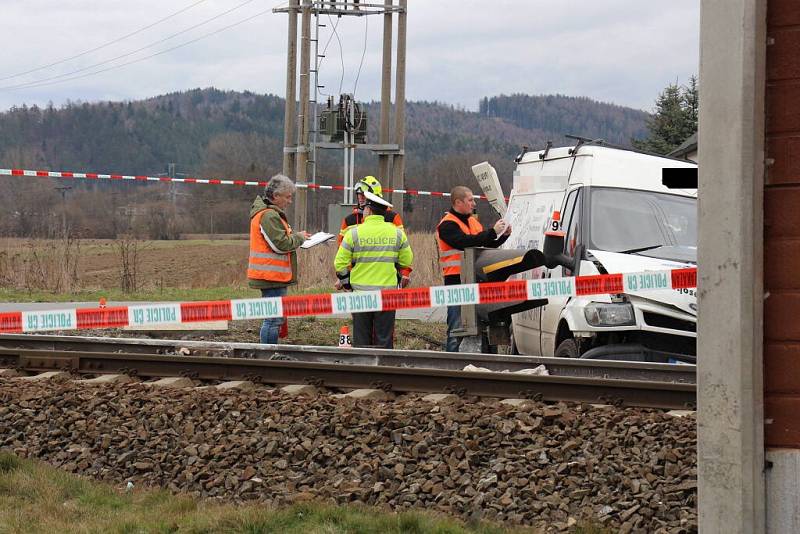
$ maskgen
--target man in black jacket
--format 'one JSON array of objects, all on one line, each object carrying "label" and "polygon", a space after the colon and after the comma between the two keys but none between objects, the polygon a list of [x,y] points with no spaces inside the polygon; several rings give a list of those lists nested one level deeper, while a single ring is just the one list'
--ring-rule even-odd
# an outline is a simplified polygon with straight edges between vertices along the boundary
[{"label": "man in black jacket", "polygon": [[[511,233],[511,226],[502,219],[498,220],[492,228],[485,230],[473,214],[477,202],[471,190],[464,186],[456,186],[450,191],[452,208],[444,215],[437,227],[437,240],[439,252],[439,260],[446,285],[460,284],[461,262],[464,256],[463,249],[470,247],[482,247],[497,248],[507,240]],[[451,336],[452,330],[459,328],[461,323],[461,311],[459,306],[448,306],[447,311],[447,333],[446,352],[458,352],[461,338]]]}]

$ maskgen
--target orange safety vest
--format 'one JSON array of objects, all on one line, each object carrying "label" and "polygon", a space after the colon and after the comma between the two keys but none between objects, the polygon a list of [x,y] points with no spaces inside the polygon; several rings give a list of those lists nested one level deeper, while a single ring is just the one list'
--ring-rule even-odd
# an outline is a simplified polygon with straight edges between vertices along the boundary
[{"label": "orange safety vest", "polygon": [[444,276],[453,275],[460,275],[461,271],[461,261],[464,256],[463,250],[455,249],[443,241],[439,236],[438,230],[440,225],[447,221],[455,222],[466,235],[476,235],[483,231],[483,228],[479,221],[473,216],[468,217],[468,226],[460,219],[448,211],[437,226],[437,232],[436,236],[439,250],[439,263]]},{"label": "orange safety vest", "polygon": [[[273,250],[262,234],[260,226],[262,217],[270,208],[266,208],[252,217],[250,225],[250,246],[249,263],[246,276],[251,279],[265,280],[275,282],[290,282],[292,278],[291,252],[284,252]],[[292,233],[287,222],[280,218],[288,236]]]}]

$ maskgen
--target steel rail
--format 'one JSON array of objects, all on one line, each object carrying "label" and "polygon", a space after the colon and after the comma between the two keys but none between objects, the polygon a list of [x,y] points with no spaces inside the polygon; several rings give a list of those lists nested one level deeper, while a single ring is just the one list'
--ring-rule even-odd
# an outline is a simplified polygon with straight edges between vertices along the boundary
[{"label": "steel rail", "polygon": [[509,398],[527,398],[546,401],[570,401],[671,409],[692,408],[695,402],[695,386],[691,384],[560,376],[544,376],[513,373],[456,371],[440,369],[362,365],[346,365],[331,363],[230,358],[177,356],[71,351],[0,349],[0,366],[11,367],[27,371],[39,372],[60,369],[83,375],[122,373],[145,378],[172,376],[183,376],[203,380],[251,380],[262,383],[279,385],[307,383],[321,387],[350,389],[370,387],[401,393],[431,393],[448,392],[466,396]]},{"label": "steel rail", "polygon": [[188,349],[194,355],[257,359],[277,359],[282,358],[306,362],[426,368],[445,370],[461,370],[468,364],[494,371],[518,371],[544,365],[551,375],[593,378],[605,378],[695,384],[695,365],[557,358],[429,351],[372,349],[342,349],[334,347],[198,341],[40,335],[0,334],[0,348],[95,352],[122,352],[134,354],[173,353],[182,348]]}]

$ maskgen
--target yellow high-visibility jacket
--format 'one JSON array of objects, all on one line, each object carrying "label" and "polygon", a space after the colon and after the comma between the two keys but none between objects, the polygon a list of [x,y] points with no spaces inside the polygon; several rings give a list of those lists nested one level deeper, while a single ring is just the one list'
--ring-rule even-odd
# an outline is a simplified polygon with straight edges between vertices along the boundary
[{"label": "yellow high-visibility jacket", "polygon": [[385,222],[384,217],[379,215],[372,215],[365,218],[363,223],[349,230],[342,241],[334,260],[334,267],[339,278],[345,283],[349,277],[349,283],[354,290],[373,290],[393,288],[397,287],[397,272],[407,275],[411,270],[413,254],[405,232],[390,222]]}]

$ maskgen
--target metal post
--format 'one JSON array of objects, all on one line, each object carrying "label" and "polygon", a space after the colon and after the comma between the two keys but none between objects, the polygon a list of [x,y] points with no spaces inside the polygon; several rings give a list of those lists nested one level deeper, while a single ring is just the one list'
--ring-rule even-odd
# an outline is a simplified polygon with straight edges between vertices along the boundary
[{"label": "metal post", "polygon": [[[176,184],[174,181],[170,181],[169,186],[169,191],[170,201],[174,208],[176,204],[176,196],[177,198]],[[174,179],[176,174],[175,169],[177,164],[173,163],[168,163],[168,169],[167,176]]]},{"label": "metal post", "polygon": [[350,145],[349,149],[350,160],[349,165],[348,188],[350,199],[350,203],[355,203],[355,194],[354,189],[355,182],[354,178],[355,156],[356,152],[355,143],[356,128],[355,127],[355,102],[354,95],[350,95],[349,120],[351,126],[350,131]]},{"label": "metal post", "polygon": [[[386,145],[389,141],[390,111],[391,101],[391,73],[392,51],[392,12],[388,8],[383,16],[384,21],[383,26],[383,47],[382,70],[381,99],[381,112],[379,128],[379,143]],[[386,183],[391,183],[390,174],[390,156],[387,154],[379,154],[379,179]],[[384,5],[391,9],[393,0],[384,0]]]},{"label": "metal post", "polygon": [[[300,79],[300,107],[298,119],[298,135],[295,182],[303,184],[307,183],[307,170],[309,139],[309,108],[310,78],[310,34],[311,12],[311,0],[302,0],[301,56]],[[296,193],[294,213],[294,225],[297,230],[305,230],[307,223],[307,189],[299,188]]]},{"label": "metal post", "polygon": [[320,26],[318,9],[314,9],[315,25],[314,48],[314,95],[312,103],[311,146],[311,183],[316,183],[317,153],[318,131],[319,127],[318,110],[319,84],[319,66],[320,62],[319,49],[319,36]]},{"label": "metal post", "polygon": [[[407,0],[399,0],[400,11],[398,17],[397,42],[397,53],[395,99],[394,143],[398,145],[399,153],[394,155],[392,162],[391,187],[395,189],[405,189],[404,178],[405,167],[404,154],[405,120],[405,85],[406,63],[406,42],[407,24],[406,20]],[[392,201],[395,211],[402,215],[404,206],[404,196],[400,194],[393,194]]]},{"label": "metal post", "polygon": [[296,73],[297,24],[297,14],[298,0],[290,0],[288,18],[288,43],[285,106],[284,129],[284,147],[282,171],[284,175],[293,176],[295,165],[294,141],[295,131]]},{"label": "metal post", "polygon": [[352,94],[344,94],[342,97],[342,112],[345,116],[351,127],[346,128],[343,134],[343,142],[344,164],[343,175],[344,195],[343,193],[344,204],[353,204],[355,201],[355,196],[353,188],[355,182],[354,177],[355,155],[355,130],[354,126],[355,122],[355,101]]},{"label": "metal post", "polygon": [[[344,187],[343,198],[345,204],[351,203],[351,193],[349,187],[349,175],[350,177],[349,164],[350,160],[349,155],[349,135],[347,129],[345,129],[342,140],[343,144],[343,156],[344,160],[343,167],[343,174],[342,179]],[[347,104],[348,102],[347,95],[340,95],[340,101],[342,105],[340,110],[343,115],[347,113]]]},{"label": "metal post", "polygon": [[66,209],[66,204],[65,200],[67,191],[71,190],[73,188],[70,186],[57,186],[55,189],[59,192],[62,198],[62,228],[65,236],[67,234]]}]

